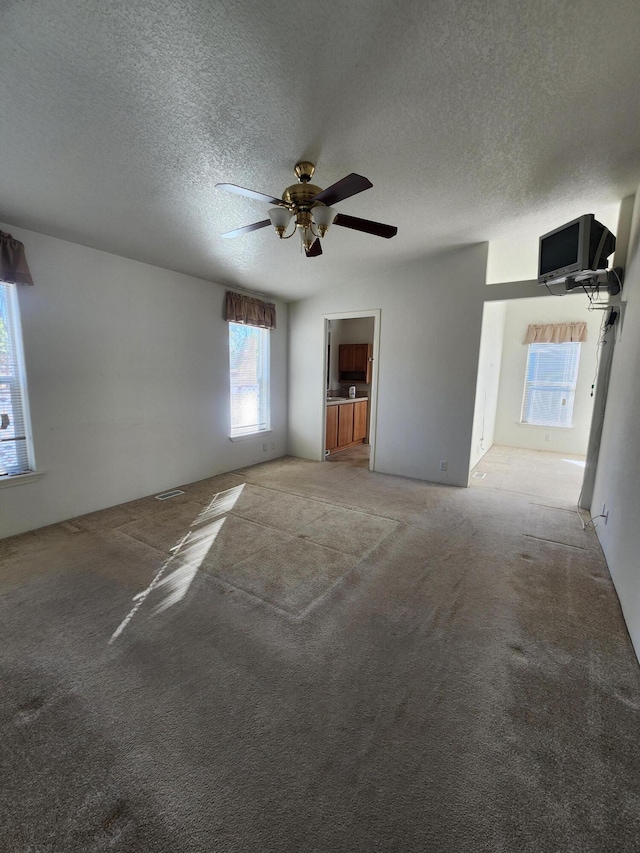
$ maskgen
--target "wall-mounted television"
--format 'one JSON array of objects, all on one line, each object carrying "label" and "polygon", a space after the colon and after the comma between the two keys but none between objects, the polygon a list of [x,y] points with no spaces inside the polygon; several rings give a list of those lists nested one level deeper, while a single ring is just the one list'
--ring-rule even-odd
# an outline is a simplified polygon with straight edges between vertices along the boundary
[{"label": "wall-mounted television", "polygon": [[594,275],[607,269],[608,265],[607,259],[615,250],[615,236],[591,214],[586,214],[560,227],[555,229],[540,237],[539,250],[538,282],[543,285],[568,280],[579,274],[583,276]]}]

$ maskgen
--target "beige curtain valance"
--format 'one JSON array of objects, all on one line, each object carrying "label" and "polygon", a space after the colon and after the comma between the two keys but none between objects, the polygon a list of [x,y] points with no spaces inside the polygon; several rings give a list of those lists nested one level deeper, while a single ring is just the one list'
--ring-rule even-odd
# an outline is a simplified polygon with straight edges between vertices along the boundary
[{"label": "beige curtain valance", "polygon": [[587,324],[583,320],[582,322],[547,324],[533,324],[529,325],[523,342],[524,344],[539,343],[552,343],[587,342]]},{"label": "beige curtain valance", "polygon": [[8,283],[34,285],[27,262],[23,244],[19,241],[14,239],[10,234],[0,231],[0,281]]},{"label": "beige curtain valance", "polygon": [[235,292],[226,291],[226,321],[233,322],[270,329],[276,329],[276,311],[275,304],[267,302]]}]

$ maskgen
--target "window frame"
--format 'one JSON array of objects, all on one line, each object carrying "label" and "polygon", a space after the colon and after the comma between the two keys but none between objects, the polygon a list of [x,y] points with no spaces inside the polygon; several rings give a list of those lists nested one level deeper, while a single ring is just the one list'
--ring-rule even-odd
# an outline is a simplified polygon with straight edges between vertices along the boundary
[{"label": "window frame", "polygon": [[[547,343],[536,343],[528,344],[520,418],[519,423],[524,426],[543,427],[547,429],[572,429],[580,364],[581,342]],[[565,347],[567,354],[573,353],[575,355],[568,355],[564,366],[566,371],[568,358],[573,358],[575,363],[573,375],[570,380],[561,382],[538,379],[533,380],[529,379],[532,355],[544,352],[546,347]],[[531,392],[541,385],[554,386],[558,393],[564,393],[570,401],[569,413],[568,415],[569,423],[552,422],[540,420],[525,420],[526,416],[531,414],[532,402],[533,398]]]},{"label": "window frame", "polygon": [[[229,437],[232,442],[241,441],[267,434],[271,432],[271,405],[270,382],[271,342],[270,329],[263,327],[229,321],[229,401],[230,405],[229,422]],[[234,388],[240,387],[240,383],[234,383],[232,360],[233,333],[236,328],[245,329],[258,336],[259,346],[256,355],[256,370],[258,381],[258,407],[257,424],[244,425],[240,424],[234,424]]]},{"label": "window frame", "polygon": [[8,327],[7,326],[10,360],[14,369],[12,374],[0,374],[0,381],[9,385],[12,409],[21,408],[24,436],[17,441],[24,441],[23,450],[17,455],[27,463],[25,468],[4,473],[0,470],[0,487],[7,485],[15,485],[19,482],[27,482],[41,476],[36,470],[32,434],[29,399],[19,303],[16,283],[0,281],[0,288],[5,289]]}]

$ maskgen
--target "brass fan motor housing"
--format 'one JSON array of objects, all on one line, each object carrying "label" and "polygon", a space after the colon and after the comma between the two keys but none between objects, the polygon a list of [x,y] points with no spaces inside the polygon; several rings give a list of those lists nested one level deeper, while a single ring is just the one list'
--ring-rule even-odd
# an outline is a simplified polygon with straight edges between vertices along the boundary
[{"label": "brass fan motor housing", "polygon": [[296,209],[301,208],[306,209],[310,209],[310,202],[316,195],[322,191],[322,188],[308,183],[299,183],[287,187],[284,192],[282,198],[284,203],[288,206]]}]

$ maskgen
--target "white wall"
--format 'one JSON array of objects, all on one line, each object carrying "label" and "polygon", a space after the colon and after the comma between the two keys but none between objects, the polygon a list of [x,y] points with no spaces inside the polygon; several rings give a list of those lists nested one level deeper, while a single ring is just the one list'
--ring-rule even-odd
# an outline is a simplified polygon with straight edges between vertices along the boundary
[{"label": "white wall", "polygon": [[[585,294],[570,294],[559,297],[547,296],[534,299],[518,299],[507,302],[500,381],[494,438],[496,444],[523,448],[580,454],[586,454],[593,406],[591,387],[595,373],[597,345],[603,311],[588,311],[589,302]],[[588,328],[588,341],[582,345],[574,407],[572,428],[543,427],[520,423],[521,412],[528,347],[522,343],[528,324],[569,322],[586,321]]]},{"label": "white wall", "polygon": [[[381,309],[376,446],[376,471],[463,486],[468,484],[473,412],[484,290],[487,245],[478,244],[457,249],[363,282],[341,284],[339,289],[290,304],[290,407],[289,432],[291,453],[306,458],[322,460],[323,402],[324,314]],[[448,460],[448,471],[439,471],[439,460]]]},{"label": "white wall", "polygon": [[263,437],[234,443],[229,440],[228,330],[223,317],[224,287],[4,224],[0,227],[23,242],[36,286],[18,288],[22,323],[37,468],[45,474],[39,481],[0,489],[0,537],[21,532],[284,454],[286,447],[286,366],[287,308],[278,302],[278,327],[272,334],[271,362],[272,434],[267,437],[269,452],[262,452]]},{"label": "white wall", "polygon": [[341,321],[342,325],[342,338],[341,343],[347,344],[364,343],[373,344],[374,334],[374,317],[359,317],[357,318],[349,318]]},{"label": "white wall", "polygon": [[500,378],[504,333],[507,305],[503,302],[485,303],[483,315],[477,378],[471,453],[471,468],[475,467],[480,460],[493,445]]},{"label": "white wall", "polygon": [[606,525],[603,519],[596,519],[596,531],[603,549],[636,653],[640,659],[640,387],[638,378],[640,374],[640,192],[637,193],[627,260],[623,294],[626,304],[623,323],[614,351],[591,514],[598,515],[605,503],[609,513]]}]

